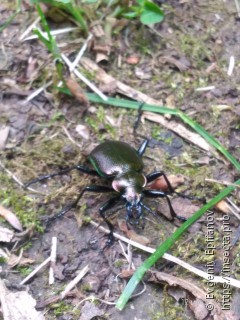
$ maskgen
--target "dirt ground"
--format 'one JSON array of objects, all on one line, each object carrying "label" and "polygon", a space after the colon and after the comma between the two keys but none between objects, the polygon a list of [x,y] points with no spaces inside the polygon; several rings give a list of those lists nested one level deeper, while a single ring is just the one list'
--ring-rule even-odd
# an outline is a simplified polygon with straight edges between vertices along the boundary
[{"label": "dirt ground", "polygon": [[[102,221],[97,209],[109,198],[109,194],[98,194],[86,193],[76,208],[69,211],[64,217],[46,225],[43,219],[58,212],[75,198],[86,184],[108,185],[109,181],[75,171],[31,185],[36,193],[19,185],[44,174],[48,174],[78,164],[88,164],[87,156],[95,146],[107,139],[124,141],[136,148],[141,144],[143,136],[151,140],[143,158],[145,166],[144,173],[148,174],[156,170],[163,170],[168,175],[182,175],[186,183],[178,188],[180,192],[209,200],[225,187],[217,183],[206,182],[206,178],[233,182],[240,178],[239,172],[222,156],[206,152],[153,121],[143,120],[134,135],[133,128],[138,112],[90,102],[87,106],[75,98],[58,92],[56,88],[58,81],[55,65],[49,52],[38,40],[21,41],[19,38],[38,15],[25,0],[22,5],[23,9],[0,35],[1,44],[0,51],[0,173],[0,204],[18,217],[27,233],[18,235],[18,240],[1,242],[0,249],[16,260],[1,259],[0,275],[11,292],[26,291],[36,300],[37,310],[43,312],[46,319],[120,319],[150,320],[193,319],[240,319],[240,288],[230,287],[230,310],[207,310],[195,290],[191,291],[180,285],[170,285],[165,281],[158,282],[150,281],[151,275],[147,275],[145,283],[137,288],[138,292],[144,291],[131,300],[123,311],[118,311],[112,303],[116,302],[127,282],[119,274],[129,266],[118,241],[102,252],[108,237],[89,223],[90,219],[98,223]],[[161,1],[165,15],[163,23],[156,25],[154,31],[136,21],[129,22],[120,28],[122,20],[113,31],[107,59],[97,63],[109,75],[167,106],[178,108],[200,124],[224,146],[236,159],[240,160],[240,19],[237,15],[235,1]],[[231,230],[230,269],[229,277],[240,279],[239,232],[239,220],[232,212],[213,209],[215,254],[213,262],[206,254],[207,215],[192,227],[177,243],[169,253],[206,272],[212,261],[215,274],[221,275],[223,264],[223,216],[228,215]],[[144,236],[154,249],[169,236],[180,224],[178,220],[169,221],[168,208],[165,200],[145,199],[151,209],[163,214],[156,218],[148,214],[144,230],[131,225],[142,241]],[[209,287],[207,281],[162,258],[152,269],[184,280],[209,294]],[[79,31],[57,36],[57,42],[61,51],[73,61],[86,39]],[[18,285],[27,275],[50,255],[52,237],[57,237],[57,260],[54,268],[55,280],[53,286],[48,284],[48,266],[42,269],[24,285]],[[107,95],[122,98],[114,83],[102,83],[95,73],[80,66],[81,72]],[[201,206],[201,202],[184,199],[174,196],[171,201],[176,212],[188,217]],[[65,287],[87,264],[90,270],[62,301],[56,298]],[[125,208],[117,206],[111,219],[116,232],[124,235]],[[3,1],[0,5],[0,27],[14,11],[14,2]],[[132,247],[132,261],[135,267],[139,266],[149,255]],[[221,306],[224,298],[223,285],[217,284],[214,288],[214,301]],[[83,55],[94,61],[100,55],[92,42]],[[240,193],[239,189],[228,198],[235,204],[235,212],[239,213]],[[51,29],[58,29],[74,25],[67,21],[57,23],[49,19]],[[30,101],[25,101],[33,92],[50,81],[51,85]],[[230,57],[234,57],[235,65],[231,75],[229,69]],[[5,220],[1,218],[1,227],[12,228]],[[84,91],[92,91],[79,82]],[[173,121],[182,122],[173,117]]]}]

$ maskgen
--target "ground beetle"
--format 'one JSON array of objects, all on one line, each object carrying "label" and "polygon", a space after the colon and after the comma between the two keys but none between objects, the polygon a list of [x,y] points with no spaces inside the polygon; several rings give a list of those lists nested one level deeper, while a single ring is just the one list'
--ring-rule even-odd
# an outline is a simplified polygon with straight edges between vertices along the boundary
[{"label": "ground beetle", "polygon": [[[65,174],[74,169],[76,169],[84,173],[98,176],[112,180],[112,186],[89,185],[84,188],[73,203],[68,205],[56,215],[46,220],[48,222],[64,215],[66,212],[75,207],[85,192],[93,192],[100,193],[115,192],[115,195],[108,200],[100,207],[99,212],[101,216],[108,226],[110,231],[107,244],[111,245],[113,241],[113,226],[106,217],[105,212],[114,207],[121,199],[125,202],[127,214],[126,215],[126,221],[130,223],[138,223],[143,214],[143,209],[155,214],[151,209],[142,202],[144,197],[149,197],[153,198],[160,197],[165,197],[168,203],[172,217],[178,217],[175,212],[167,195],[174,192],[182,197],[193,198],[176,192],[175,192],[163,171],[156,171],[148,175],[143,175],[143,170],[144,166],[142,158],[148,144],[149,140],[145,139],[137,151],[127,143],[119,141],[105,141],[92,150],[88,158],[94,169],[88,168],[81,165],[77,165],[48,175],[42,176],[26,184],[26,187],[33,183],[59,175]],[[169,193],[158,190],[154,190],[144,189],[147,184],[153,181],[162,176],[163,176],[168,186]]]}]

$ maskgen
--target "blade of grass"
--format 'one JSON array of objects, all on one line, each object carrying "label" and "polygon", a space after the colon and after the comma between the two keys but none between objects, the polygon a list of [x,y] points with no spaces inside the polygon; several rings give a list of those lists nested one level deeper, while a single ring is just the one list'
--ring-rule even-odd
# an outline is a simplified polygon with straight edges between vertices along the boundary
[{"label": "blade of grass", "polygon": [[56,67],[58,75],[61,80],[63,79],[62,72],[63,72],[63,68],[61,54],[54,37],[52,35],[50,31],[50,29],[44,14],[39,4],[37,3],[36,2],[36,7],[42,23],[44,30],[47,34],[47,38],[44,37],[40,30],[37,29],[33,30],[33,31],[44,44],[52,54],[54,59],[56,63]]},{"label": "blade of grass", "polygon": [[16,0],[16,7],[17,7],[15,12],[9,17],[8,18],[5,22],[0,28],[0,32],[1,32],[6,28],[7,28],[10,23],[11,25],[11,23],[15,18],[21,10],[21,0]]},{"label": "blade of grass", "polygon": [[[200,125],[194,121],[189,117],[179,110],[177,109],[171,109],[165,106],[159,107],[161,106],[157,106],[146,104],[144,104],[142,108],[143,111],[147,111],[154,112],[162,114],[169,114],[174,115],[178,117],[183,121],[190,126],[204,138],[208,143],[214,147],[221,153],[240,171],[240,164],[221,144],[213,137]],[[90,101],[98,103],[106,104],[119,107],[133,109],[139,109],[139,103],[134,101],[122,99],[118,99],[109,97],[107,101],[104,101],[99,97],[91,93],[86,94]]]},{"label": "blade of grass", "polygon": [[0,28],[0,32],[1,32],[6,28],[7,28],[10,23],[11,25],[11,23],[18,14],[20,11],[19,12],[18,10],[9,17],[8,18],[5,22]]},{"label": "blade of grass", "polygon": [[39,15],[41,19],[42,25],[44,30],[47,34],[47,39],[43,36],[39,30],[35,29],[34,32],[34,33],[38,35],[39,39],[43,42],[50,52],[53,54],[54,58],[55,59],[60,61],[61,59],[60,51],[56,43],[55,39],[51,34],[50,29],[44,14],[39,4],[36,4],[36,7]]},{"label": "blade of grass", "polygon": [[65,2],[63,1],[44,0],[43,2],[51,5],[52,6],[69,13],[70,14],[71,14],[79,26],[86,32],[88,31],[87,25],[84,18],[83,17],[82,13],[84,13],[83,10],[80,9],[73,0]]},{"label": "blade of grass", "polygon": [[[206,211],[210,209],[234,190],[234,187],[227,187],[215,197],[200,209],[192,216],[186,221],[169,237],[159,246],[156,250],[136,271],[128,283],[116,304],[116,308],[122,310],[128,301],[136,287],[143,277],[146,271],[162,257],[164,253],[166,253],[175,243],[186,230],[194,223],[200,218],[201,218]],[[240,179],[234,183],[240,185]]]},{"label": "blade of grass", "polygon": [[217,140],[213,137],[200,125],[194,121],[189,117],[179,110],[178,111],[178,116],[186,123],[190,126],[197,132],[210,144],[214,147],[228,159],[239,171],[240,169],[240,164]]},{"label": "blade of grass", "polygon": [[[142,108],[143,111],[148,111],[163,114],[167,114],[174,115],[178,117],[187,124],[191,127],[203,137],[208,143],[214,147],[221,153],[240,171],[240,164],[221,144],[213,137],[200,125],[193,120],[178,109],[171,109],[165,106],[159,106],[144,104]],[[139,102],[123,99],[118,99],[110,97],[105,101],[95,94],[91,93],[86,93],[87,98],[88,96],[89,101],[97,103],[105,104],[122,108],[133,109],[139,109]],[[58,89],[66,94],[71,94],[69,90],[65,88]]]}]

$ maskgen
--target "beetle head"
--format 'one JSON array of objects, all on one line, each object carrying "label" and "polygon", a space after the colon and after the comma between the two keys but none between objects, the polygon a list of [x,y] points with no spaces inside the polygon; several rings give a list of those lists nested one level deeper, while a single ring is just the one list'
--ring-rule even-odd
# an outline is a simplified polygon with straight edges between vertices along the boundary
[{"label": "beetle head", "polygon": [[139,173],[135,171],[129,171],[127,172],[122,174],[118,176],[113,180],[112,185],[113,189],[122,194],[122,197],[126,199],[127,203],[131,206],[136,206],[140,202],[142,191],[146,184],[146,177],[141,173]]}]

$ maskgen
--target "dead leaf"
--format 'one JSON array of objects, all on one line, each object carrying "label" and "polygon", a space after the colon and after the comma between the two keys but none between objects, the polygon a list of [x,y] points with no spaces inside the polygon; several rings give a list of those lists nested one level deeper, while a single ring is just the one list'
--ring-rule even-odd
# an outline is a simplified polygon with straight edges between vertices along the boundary
[{"label": "dead leaf", "polygon": [[230,106],[228,105],[215,105],[211,106],[211,107],[214,112],[218,112],[221,113],[222,111],[226,111],[234,109]]},{"label": "dead leaf", "polygon": [[152,77],[152,72],[150,70],[146,70],[145,66],[137,66],[139,67],[135,67],[135,73],[136,77],[140,79],[141,80],[150,80]]},{"label": "dead leaf", "polygon": [[186,219],[190,218],[193,214],[195,212],[198,210],[199,210],[199,205],[193,203],[191,200],[183,198],[178,197],[171,200],[172,205],[174,210],[175,210],[178,215]]},{"label": "dead leaf", "polygon": [[48,298],[42,301],[37,302],[36,308],[39,310],[43,309],[49,305],[50,305],[57,302],[61,300],[60,295],[55,295],[53,296]]},{"label": "dead leaf", "polygon": [[93,35],[97,38],[100,38],[104,36],[105,34],[103,29],[101,25],[99,24],[97,24],[92,27],[92,31]]},{"label": "dead leaf", "polygon": [[10,268],[13,268],[18,265],[23,266],[30,265],[28,264],[32,264],[36,261],[35,260],[28,258],[24,258],[21,254],[18,256],[14,254],[10,254],[10,256],[8,258],[7,262]]},{"label": "dead leaf", "polygon": [[143,245],[148,245],[150,242],[151,241],[147,238],[143,236],[138,234],[133,230],[128,228],[128,227],[125,220],[120,220],[119,218],[118,223],[120,230],[124,232],[128,238]]},{"label": "dead leaf", "polygon": [[135,65],[139,63],[140,59],[138,56],[134,55],[127,57],[126,60],[127,63],[133,65]]},{"label": "dead leaf", "polygon": [[184,288],[176,287],[169,287],[168,290],[168,294],[170,294],[175,300],[179,302],[179,301],[183,301],[182,300],[187,298],[187,295],[186,290],[182,289]]},{"label": "dead leaf", "polygon": [[8,259],[8,255],[4,250],[0,248],[0,257],[6,260]]},{"label": "dead leaf", "polygon": [[78,134],[83,138],[87,140],[89,140],[90,135],[89,128],[88,130],[87,126],[79,124],[79,125],[76,126],[76,129],[75,129]]},{"label": "dead leaf", "polygon": [[96,317],[100,317],[104,315],[104,311],[100,309],[94,304],[88,301],[87,301],[81,309],[81,315],[79,319],[80,320],[90,320]]},{"label": "dead leaf", "polygon": [[[147,186],[151,189],[155,189],[165,191],[169,190],[168,189],[168,185],[164,177],[163,176],[155,180]],[[184,178],[183,176],[179,174],[180,175],[171,175],[167,176],[167,180],[168,179],[170,183],[174,190],[175,189],[178,187],[178,186],[183,184],[184,182]]]},{"label": "dead leaf", "polygon": [[0,226],[0,242],[11,242],[12,238],[13,240],[14,232],[12,230],[5,228],[4,228]]},{"label": "dead leaf", "polygon": [[37,59],[32,57],[31,55],[28,60],[28,63],[26,71],[26,80],[29,81],[31,79],[34,72],[36,68],[38,60]]},{"label": "dead leaf", "polygon": [[120,274],[119,276],[124,279],[128,279],[129,278],[134,274],[135,270],[131,269],[130,270],[124,269],[123,269]]},{"label": "dead leaf", "polygon": [[89,103],[89,102],[82,89],[78,83],[73,79],[72,78],[68,78],[67,80],[66,78],[66,85],[75,98],[84,105],[88,105]]},{"label": "dead leaf", "polygon": [[[213,307],[212,311],[211,312],[211,316],[213,316],[214,320],[239,320],[239,317],[236,315],[231,311],[222,310],[222,309],[219,303],[218,303],[213,299],[211,300],[207,299],[207,293],[197,286],[191,282],[174,276],[163,272],[155,272],[149,271],[150,275],[149,281],[156,283],[160,283],[165,282],[174,287],[179,286],[177,287],[183,288],[188,291],[190,295],[196,297],[187,303],[191,303],[196,299],[198,299],[203,302],[204,305],[206,310],[208,311],[205,305],[209,304],[210,302]],[[199,312],[198,309],[193,307],[192,311],[195,312],[193,311]],[[197,319],[201,319],[202,318],[197,318],[198,314],[194,314]]]},{"label": "dead leaf", "polygon": [[115,81],[116,85],[116,92],[117,92],[135,100],[140,101],[151,104],[158,105],[162,105],[162,101],[154,99],[143,93],[129,86],[109,75],[101,68],[94,62],[88,58],[84,57],[80,60],[81,65],[87,70],[94,73],[95,75],[95,79],[99,81],[101,84],[105,84],[106,85]]},{"label": "dead leaf", "polygon": [[185,71],[189,69],[190,65],[189,61],[182,59],[177,59],[173,57],[169,56],[163,56],[159,58],[159,62],[163,64],[164,64],[168,63],[173,65],[179,69],[180,72]]},{"label": "dead leaf", "polygon": [[117,85],[115,80],[113,80],[113,81],[106,84],[101,84],[99,87],[99,88],[102,92],[107,93],[112,95],[116,93]]},{"label": "dead leaf", "polygon": [[226,214],[229,214],[231,212],[228,204],[225,200],[222,200],[216,204],[215,207],[216,209]]},{"label": "dead leaf", "polygon": [[8,137],[10,129],[10,127],[8,126],[6,126],[0,129],[0,150],[3,150],[5,147]]},{"label": "dead leaf", "polygon": [[35,260],[23,257],[23,251],[22,249],[19,255],[20,256],[13,254],[6,249],[6,252],[1,249],[0,250],[0,257],[3,257],[6,261],[6,262],[10,268],[14,268],[16,265],[20,265],[23,266],[31,264],[35,262]]},{"label": "dead leaf", "polygon": [[197,299],[193,300],[189,300],[189,301],[188,305],[190,309],[191,309],[194,314],[196,318],[196,320],[202,320],[206,319],[207,316],[209,312],[206,308],[205,303],[200,299]]},{"label": "dead leaf", "polygon": [[107,55],[103,53],[99,52],[98,52],[96,56],[96,59],[95,59],[97,63],[104,61],[108,61],[109,59]]},{"label": "dead leaf", "polygon": [[[101,25],[96,25],[92,28],[92,32],[94,36],[92,48],[92,50],[96,52],[97,54],[96,58],[96,62],[100,62],[100,61],[104,60],[108,61],[108,56],[110,55],[111,49],[111,30],[109,34],[106,34],[102,27]],[[101,55],[102,53],[102,57]]]},{"label": "dead leaf", "polygon": [[23,231],[22,225],[21,224],[19,220],[14,213],[13,213],[9,210],[0,205],[0,216],[2,216],[5,220],[9,222],[12,227],[19,231]]},{"label": "dead leaf", "polygon": [[166,99],[166,104],[168,107],[173,109],[176,108],[175,97],[174,95],[169,95]]},{"label": "dead leaf", "polygon": [[32,298],[32,296],[25,291],[14,292],[10,292],[5,286],[4,281],[0,280],[0,298],[2,311],[4,320],[44,320],[45,318],[41,312],[36,311],[35,307],[37,302]]},{"label": "dead leaf", "polygon": [[197,159],[197,160],[192,163],[195,163],[201,165],[209,165],[210,161],[210,157],[208,156],[204,156]]}]

